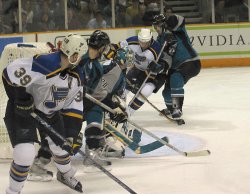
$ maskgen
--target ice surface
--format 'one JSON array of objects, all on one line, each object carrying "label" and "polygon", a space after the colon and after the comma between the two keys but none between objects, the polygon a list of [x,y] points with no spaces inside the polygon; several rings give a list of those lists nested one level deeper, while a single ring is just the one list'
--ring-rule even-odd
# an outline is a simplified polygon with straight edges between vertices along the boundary
[{"label": "ice surface", "polygon": [[[249,100],[250,92],[250,67],[239,68],[203,69],[199,75],[195,78],[191,79],[185,87],[184,118],[187,125],[178,126],[165,120],[150,106],[146,104],[136,113],[133,119],[138,124],[160,136],[169,135],[170,143],[184,151],[190,151],[204,149],[209,149],[213,153],[207,157],[188,158],[181,156],[168,148],[163,148],[145,156],[137,156],[131,152],[127,152],[127,157],[120,160],[113,160],[112,173],[129,186],[139,194],[250,194],[250,104]],[[127,193],[124,189],[104,174],[100,172],[92,173],[85,173],[82,165],[79,160],[74,160],[74,164],[78,169],[77,176],[82,182],[84,186],[84,192],[87,194],[118,194]],[[24,187],[22,194],[70,194],[77,193],[58,182],[54,179],[51,183],[43,183],[27,182]],[[8,174],[10,162],[0,162],[0,193],[3,194],[8,183]],[[164,103],[160,93],[150,96],[149,100],[159,108],[164,108]],[[152,140],[145,136],[143,142],[149,142]],[[56,172],[54,166],[50,164],[49,168]]]}]

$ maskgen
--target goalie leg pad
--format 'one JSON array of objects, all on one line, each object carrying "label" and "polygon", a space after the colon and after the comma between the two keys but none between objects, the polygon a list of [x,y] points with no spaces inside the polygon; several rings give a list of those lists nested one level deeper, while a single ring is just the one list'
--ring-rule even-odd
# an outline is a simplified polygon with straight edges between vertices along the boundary
[{"label": "goalie leg pad", "polygon": [[141,140],[142,132],[140,130],[133,127],[128,124],[128,122],[127,122],[123,124],[122,128],[121,128],[124,133],[131,139],[136,143],[139,143]]}]

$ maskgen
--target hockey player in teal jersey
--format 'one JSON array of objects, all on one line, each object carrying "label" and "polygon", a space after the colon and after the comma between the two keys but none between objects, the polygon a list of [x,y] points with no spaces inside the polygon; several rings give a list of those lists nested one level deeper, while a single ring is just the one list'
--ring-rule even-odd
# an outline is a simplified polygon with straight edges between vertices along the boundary
[{"label": "hockey player in teal jersey", "polygon": [[[29,171],[35,157],[35,149],[34,142],[37,142],[36,128],[42,128],[30,115],[30,113],[34,112],[39,115],[59,133],[66,138],[77,136],[81,129],[83,108],[81,98],[77,98],[83,95],[83,88],[82,83],[83,75],[81,69],[78,65],[81,58],[87,51],[87,44],[84,38],[75,34],[70,34],[63,40],[61,50],[50,54],[37,55],[31,58],[22,58],[16,60],[4,69],[3,74],[3,81],[8,98],[5,117],[4,119],[13,148],[13,160],[10,170],[9,185],[6,190],[6,194],[20,194],[23,187]],[[74,176],[76,171],[71,164],[71,157],[74,153],[74,147],[67,146],[49,131],[43,128],[40,130],[45,130],[44,132],[57,169],[57,180],[77,191],[82,193],[82,185]]]},{"label": "hockey player in teal jersey", "polygon": [[193,77],[197,76],[200,72],[201,66],[200,60],[197,53],[193,48],[189,39],[185,26],[185,21],[184,17],[177,15],[170,15],[166,20],[165,15],[161,14],[154,17],[153,25],[156,30],[158,34],[157,40],[162,46],[164,41],[167,41],[167,45],[164,51],[171,57],[172,63],[167,75],[167,77],[164,89],[162,93],[167,108],[162,110],[162,114],[171,115],[175,119],[179,119],[182,115],[182,110],[184,99],[184,85]]},{"label": "hockey player in teal jersey", "polygon": [[[112,55],[108,57],[107,56],[111,49],[109,44],[105,50],[102,54],[103,75],[101,79],[97,85],[87,85],[87,92],[100,101],[104,103],[113,108],[116,108],[112,100],[113,95],[118,95],[122,94],[125,88],[125,84],[126,62],[128,52],[123,49],[119,49]],[[97,162],[102,165],[109,165],[112,163],[105,157],[111,156],[115,156],[115,154],[122,156],[124,155],[124,150],[121,146],[117,151],[114,147],[111,148],[109,143],[112,138],[111,136],[107,136],[106,132],[103,129],[103,121],[105,112],[100,106],[95,104],[88,99],[84,98],[84,119],[86,120],[87,124],[85,131],[86,143],[86,153],[91,157]],[[93,44],[98,37],[93,36],[89,40],[89,46],[92,49],[99,49],[101,45],[100,41],[98,46]],[[126,115],[121,112],[115,115],[111,115],[112,119],[120,122],[126,118]],[[87,165],[89,164],[88,160],[84,160],[84,164]],[[102,36],[103,40],[107,36],[103,32]],[[111,155],[107,155],[112,151]]]}]

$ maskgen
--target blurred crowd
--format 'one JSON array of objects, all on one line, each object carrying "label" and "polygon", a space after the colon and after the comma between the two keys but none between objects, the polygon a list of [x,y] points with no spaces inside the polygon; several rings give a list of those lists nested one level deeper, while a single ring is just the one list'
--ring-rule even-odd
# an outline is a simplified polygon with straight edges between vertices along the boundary
[{"label": "blurred crowd", "polygon": [[238,22],[247,22],[249,21],[248,16],[248,5],[246,1],[242,0],[236,0],[238,1],[232,0],[215,0],[215,19],[216,23]]},{"label": "blurred crowd", "polygon": [[[66,0],[22,0],[21,10],[22,28],[22,32],[47,31],[70,29],[86,29],[107,28],[112,27],[112,11],[111,0],[67,0],[67,9],[65,9]],[[151,26],[152,22],[153,16],[160,13],[160,0],[115,0],[115,27],[147,26]],[[19,32],[18,0],[0,0],[0,34],[9,33],[14,33]],[[215,0],[216,5],[215,6],[216,22],[231,22],[226,15],[227,10],[226,7],[230,7],[230,2],[235,2],[231,0]],[[248,19],[248,11],[239,11],[239,15],[233,15],[244,21]],[[244,6],[237,6],[242,9],[245,8],[244,4],[244,0],[239,0],[237,3]],[[168,0],[163,0],[163,7],[167,6]],[[65,20],[65,13],[67,17]]]}]

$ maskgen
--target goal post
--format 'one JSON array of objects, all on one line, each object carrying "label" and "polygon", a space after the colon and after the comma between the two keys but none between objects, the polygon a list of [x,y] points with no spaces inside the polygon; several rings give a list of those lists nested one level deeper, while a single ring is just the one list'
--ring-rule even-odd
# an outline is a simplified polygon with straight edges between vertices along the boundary
[{"label": "goal post", "polygon": [[5,67],[9,65],[15,60],[19,58],[22,58],[31,57],[37,54],[47,53],[51,52],[51,48],[48,43],[44,42],[28,42],[26,43],[15,43],[9,44],[5,46],[0,58],[0,77],[1,75],[0,84],[0,158],[11,158],[12,156],[12,146],[11,146],[7,130],[5,126],[3,118],[4,118],[7,100],[8,99],[6,94],[4,88],[2,81],[2,73]]}]

